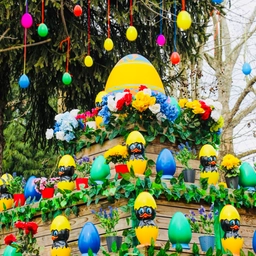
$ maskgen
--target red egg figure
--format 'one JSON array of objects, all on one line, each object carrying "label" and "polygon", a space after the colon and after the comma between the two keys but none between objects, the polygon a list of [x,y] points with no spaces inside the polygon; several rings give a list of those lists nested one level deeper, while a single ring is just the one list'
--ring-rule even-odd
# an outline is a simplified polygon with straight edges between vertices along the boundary
[{"label": "red egg figure", "polygon": [[78,17],[82,15],[82,9],[80,5],[75,5],[74,10],[75,11],[73,11],[75,16]]},{"label": "red egg figure", "polygon": [[171,63],[174,65],[178,64],[180,61],[180,56],[177,52],[173,52],[170,57]]}]

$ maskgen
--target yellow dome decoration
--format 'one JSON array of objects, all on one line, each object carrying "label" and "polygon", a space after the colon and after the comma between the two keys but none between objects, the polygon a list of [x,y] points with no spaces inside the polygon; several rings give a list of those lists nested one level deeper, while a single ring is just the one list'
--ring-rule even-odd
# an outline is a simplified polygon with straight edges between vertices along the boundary
[{"label": "yellow dome decoration", "polygon": [[141,207],[147,206],[149,207],[153,207],[151,208],[156,209],[157,207],[156,203],[152,195],[148,192],[141,192],[137,197],[134,204],[134,209],[136,210],[140,208]]},{"label": "yellow dome decoration", "polygon": [[60,215],[56,217],[55,217],[51,225],[50,229],[51,231],[54,230],[58,230],[58,231],[67,229],[70,230],[71,230],[71,228],[70,224],[68,220],[65,216]]},{"label": "yellow dome decoration", "polygon": [[105,91],[100,91],[97,95],[95,101],[95,105],[98,106],[96,105],[102,102],[102,98],[106,95],[107,95],[107,92]]},{"label": "yellow dome decoration", "polygon": [[66,167],[71,166],[77,167],[76,166],[75,161],[73,157],[70,155],[64,155],[60,160],[58,166],[58,168],[62,166]]},{"label": "yellow dome decoration", "polygon": [[122,58],[114,67],[111,72],[109,76],[105,88],[106,93],[115,92],[121,92],[125,89],[130,89],[133,94],[137,92],[140,85],[144,85],[154,91],[160,92],[165,94],[164,88],[160,77],[154,66],[144,57],[138,54],[131,54]]},{"label": "yellow dome decoration", "polygon": [[146,142],[142,134],[138,131],[132,131],[128,136],[126,140],[126,144],[127,146],[131,145],[131,144],[136,142],[138,143],[142,143],[144,146],[146,143]]},{"label": "yellow dome decoration", "polygon": [[199,153],[199,158],[202,156],[217,156],[217,152],[216,151],[213,147],[213,146],[209,144],[205,144],[207,145],[204,145],[201,149]]},{"label": "yellow dome decoration", "polygon": [[227,206],[224,206],[220,213],[219,218],[219,220],[223,220],[228,219],[226,220],[238,219],[240,222],[240,216],[237,210],[234,206],[230,205],[225,205]]}]

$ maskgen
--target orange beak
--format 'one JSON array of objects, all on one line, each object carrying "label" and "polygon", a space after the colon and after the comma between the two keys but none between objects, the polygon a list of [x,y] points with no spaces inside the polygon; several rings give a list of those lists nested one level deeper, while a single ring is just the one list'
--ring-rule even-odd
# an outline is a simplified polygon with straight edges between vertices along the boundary
[{"label": "orange beak", "polygon": [[59,172],[59,176],[63,175],[65,173],[60,171]]},{"label": "orange beak", "polygon": [[55,236],[52,236],[52,239],[53,241],[57,239],[59,237]]},{"label": "orange beak", "polygon": [[143,214],[139,216],[142,218],[152,217],[151,216],[151,214],[143,213]]},{"label": "orange beak", "polygon": [[142,151],[140,150],[136,148],[130,152],[137,153]]}]

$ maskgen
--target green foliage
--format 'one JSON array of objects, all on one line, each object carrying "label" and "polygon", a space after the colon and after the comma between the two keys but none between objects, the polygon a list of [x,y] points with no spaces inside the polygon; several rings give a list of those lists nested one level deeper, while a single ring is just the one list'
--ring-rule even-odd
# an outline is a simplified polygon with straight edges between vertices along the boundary
[{"label": "green foliage", "polygon": [[14,194],[20,194],[24,193],[24,189],[23,178],[18,176],[12,179],[8,180],[8,184],[6,184],[6,187],[9,193],[13,195]]}]

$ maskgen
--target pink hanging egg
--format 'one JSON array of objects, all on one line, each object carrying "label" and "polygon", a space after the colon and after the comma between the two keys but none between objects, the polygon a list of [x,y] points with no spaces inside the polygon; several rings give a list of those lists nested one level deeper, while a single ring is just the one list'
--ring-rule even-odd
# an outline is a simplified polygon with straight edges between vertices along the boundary
[{"label": "pink hanging egg", "polygon": [[33,23],[33,19],[31,15],[32,14],[26,13],[24,14],[23,15],[21,19],[21,25],[25,28],[29,28],[31,27]]}]

